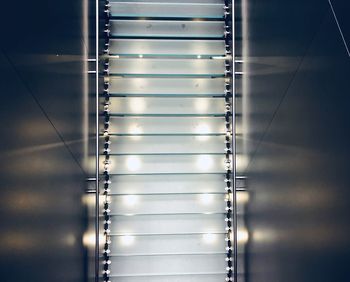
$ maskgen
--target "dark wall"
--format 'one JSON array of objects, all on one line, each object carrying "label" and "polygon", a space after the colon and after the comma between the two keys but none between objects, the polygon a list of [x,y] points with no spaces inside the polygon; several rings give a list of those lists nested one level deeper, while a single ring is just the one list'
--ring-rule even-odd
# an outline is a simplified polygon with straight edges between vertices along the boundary
[{"label": "dark wall", "polygon": [[[350,58],[343,41],[328,1],[305,0],[289,1],[272,1],[245,0],[242,6],[247,18],[243,22],[242,47],[237,49],[245,62],[244,70],[247,72],[239,82],[243,95],[243,148],[248,158],[246,173],[248,177],[248,188],[251,194],[250,201],[247,211],[247,222],[250,233],[247,258],[248,266],[248,281],[254,282],[323,281],[350,281],[350,175],[349,170],[350,148]],[[350,5],[348,1],[332,0],[333,6],[348,45],[350,44],[350,23],[349,19]]]},{"label": "dark wall", "polygon": [[86,135],[86,115],[83,106],[87,98],[84,93],[84,69],[83,56],[87,49],[87,43],[83,37],[83,16],[82,1],[24,1],[6,1],[1,5],[0,80],[0,91],[1,95],[0,112],[1,137],[0,142],[0,177],[1,181],[0,198],[0,280],[5,282],[16,281],[46,281],[69,282],[84,281],[84,252],[82,246],[82,234],[84,226],[84,211],[81,200],[86,174],[84,170],[84,150]]}]

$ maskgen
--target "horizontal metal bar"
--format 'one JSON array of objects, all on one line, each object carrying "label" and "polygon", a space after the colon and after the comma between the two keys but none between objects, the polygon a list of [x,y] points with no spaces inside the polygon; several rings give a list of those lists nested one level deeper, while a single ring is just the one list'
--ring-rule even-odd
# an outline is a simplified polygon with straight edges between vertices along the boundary
[{"label": "horizontal metal bar", "polygon": [[193,256],[199,255],[197,256],[210,255],[217,255],[226,254],[226,252],[204,252],[200,253],[145,253],[127,254],[109,254],[109,257],[121,257],[146,256],[146,257],[151,256],[186,256],[186,255],[190,256],[194,255]]},{"label": "horizontal metal bar", "polygon": [[210,234],[214,234],[223,235],[228,233],[224,231],[222,232],[199,232],[181,233],[126,233],[128,234],[122,233],[112,233],[108,235],[118,237],[127,235],[130,236],[183,236],[200,235],[204,235],[210,233]]},{"label": "horizontal metal bar", "polygon": [[111,156],[127,156],[131,155],[140,156],[189,156],[208,155],[225,155],[225,154],[224,150],[223,152],[215,153],[206,152],[196,153],[121,153],[115,154],[111,153],[107,155]]},{"label": "horizontal metal bar", "polygon": [[139,196],[147,196],[164,195],[168,196],[173,195],[201,195],[205,194],[216,195],[225,195],[228,193],[224,192],[200,192],[202,193],[197,192],[183,193],[179,193],[173,192],[175,193],[135,193],[123,194],[109,193],[108,196],[128,196],[132,195]]},{"label": "horizontal metal bar", "polygon": [[219,275],[226,274],[226,272],[207,272],[191,273],[187,273],[181,272],[183,273],[150,273],[130,274],[116,275],[118,274],[110,274],[109,277],[144,277],[161,276],[178,276],[197,275]]},{"label": "horizontal metal bar", "polygon": [[[111,213],[108,215],[114,217],[121,216],[144,216],[163,215],[218,215],[222,214],[223,215],[227,213],[225,212],[210,212],[206,213],[202,212],[191,212],[185,213],[187,212],[181,213],[181,212],[179,213],[127,213],[121,214]],[[103,215],[100,216],[103,217]]]},{"label": "horizontal metal bar", "polygon": [[204,114],[175,114],[177,113],[169,114],[162,113],[152,114],[138,114],[120,113],[121,114],[115,113],[110,113],[109,115],[112,117],[179,117],[177,116],[186,117],[223,117],[226,115],[222,113]]}]

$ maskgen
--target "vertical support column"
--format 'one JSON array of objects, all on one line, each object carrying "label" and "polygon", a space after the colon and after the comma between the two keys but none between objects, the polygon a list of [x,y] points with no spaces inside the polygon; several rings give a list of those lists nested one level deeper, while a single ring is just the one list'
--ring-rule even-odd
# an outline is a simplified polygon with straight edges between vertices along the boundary
[{"label": "vertical support column", "polygon": [[96,55],[95,67],[96,73],[95,78],[96,82],[95,89],[95,97],[96,101],[95,108],[96,114],[95,118],[96,126],[96,145],[95,149],[96,151],[95,160],[96,158],[95,167],[96,189],[95,214],[95,282],[99,282],[99,254],[100,256],[99,247],[100,243],[99,240],[99,231],[100,227],[99,222],[99,1],[95,0],[95,31],[96,35],[95,46],[95,57]]},{"label": "vertical support column", "polygon": [[237,228],[237,215],[236,176],[236,147],[235,140],[236,136],[235,123],[235,74],[234,51],[234,0],[229,1],[225,1],[224,13],[225,17],[225,40],[226,56],[227,58],[225,63],[226,69],[226,76],[228,79],[225,87],[226,91],[225,96],[225,108],[226,135],[225,139],[226,147],[226,176],[225,180],[226,184],[226,199],[227,203],[226,212],[227,249],[227,276],[226,281],[238,282],[238,251]]},{"label": "vertical support column", "polygon": [[110,4],[108,0],[106,0],[105,5],[105,10],[104,10],[106,19],[104,33],[105,37],[105,41],[104,43],[105,47],[103,52],[107,57],[104,62],[104,105],[103,113],[104,119],[104,131],[103,135],[104,139],[103,153],[104,157],[104,167],[103,176],[104,180],[103,201],[103,234],[104,238],[103,259],[102,263],[103,263],[102,277],[104,282],[110,281],[110,266],[111,262],[110,255],[111,236],[110,235],[111,231],[110,227],[111,223],[110,210],[110,187],[111,183],[110,172],[110,145],[111,143],[109,131],[110,123],[110,115],[109,104],[110,106],[109,83],[108,77],[109,73],[109,62],[108,58],[109,50],[109,41],[110,31],[109,26]]},{"label": "vertical support column", "polygon": [[230,41],[231,47],[231,78],[232,100],[231,108],[232,114],[232,137],[233,135],[232,142],[232,180],[233,194],[232,198],[233,204],[233,240],[234,256],[233,261],[234,275],[234,282],[238,282],[238,235],[237,202],[236,167],[236,121],[235,116],[236,112],[235,107],[235,5],[235,1],[233,0],[231,2],[231,43]]}]

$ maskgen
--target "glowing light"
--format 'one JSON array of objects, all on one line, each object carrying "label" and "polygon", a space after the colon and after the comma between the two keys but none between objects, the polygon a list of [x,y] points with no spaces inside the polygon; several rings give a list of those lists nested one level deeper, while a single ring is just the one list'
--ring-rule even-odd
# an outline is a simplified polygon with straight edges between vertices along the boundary
[{"label": "glowing light", "polygon": [[129,106],[130,110],[134,113],[142,113],[146,107],[145,99],[143,98],[136,97],[134,98],[129,98]]},{"label": "glowing light", "polygon": [[140,53],[139,58],[143,58],[143,55],[141,54]]},{"label": "glowing light", "polygon": [[[247,242],[249,238],[249,234],[247,230],[248,229],[242,228],[238,228],[237,233],[237,241],[239,244],[243,244],[247,243]],[[232,232],[230,238],[232,242],[234,238],[233,235],[233,234]]]},{"label": "glowing light", "polygon": [[239,191],[241,192],[237,192],[237,203],[242,204],[244,204],[248,202],[249,200],[249,196],[248,192],[247,192]]},{"label": "glowing light", "polygon": [[245,242],[246,244],[249,238],[249,235],[247,230],[242,228],[237,231],[237,239],[238,243],[244,244]]},{"label": "glowing light", "polygon": [[130,126],[129,131],[129,133],[133,135],[132,138],[136,140],[141,138],[141,136],[137,136],[143,133],[143,131],[141,127],[137,125],[132,125],[134,126]]},{"label": "glowing light", "polygon": [[123,199],[124,204],[128,206],[134,206],[138,203],[139,199],[138,196],[134,195],[126,195],[128,196],[124,196]]},{"label": "glowing light", "polygon": [[209,136],[205,136],[205,135],[210,133],[211,131],[210,127],[207,124],[203,123],[204,124],[199,124],[196,128],[195,132],[200,135],[204,135],[202,136],[197,136],[196,138],[201,141],[203,141],[208,140]]},{"label": "glowing light", "polygon": [[135,240],[135,237],[130,235],[122,235],[124,236],[120,236],[120,240],[121,244],[125,246],[129,246],[133,244]]},{"label": "glowing light", "polygon": [[[195,101],[195,109],[200,113],[204,113],[208,110],[209,106],[209,100],[205,98],[197,98]],[[208,134],[208,128],[205,129],[207,129],[206,131]]]},{"label": "glowing light", "polygon": [[202,170],[208,170],[212,167],[214,162],[212,157],[208,155],[200,155],[197,160],[197,167]]},{"label": "glowing light", "polygon": [[201,194],[200,196],[200,200],[202,204],[206,205],[210,205],[212,202],[213,204],[214,196],[213,194]]},{"label": "glowing light", "polygon": [[201,55],[197,55],[197,58],[200,59],[201,57]]},{"label": "glowing light", "polygon": [[128,169],[128,170],[133,171],[135,171],[139,170],[141,166],[141,162],[139,158],[135,156],[129,156],[126,161],[126,165]]},{"label": "glowing light", "polygon": [[207,234],[203,234],[203,240],[205,243],[210,244],[215,243],[217,240],[217,234],[209,233],[205,233]]},{"label": "glowing light", "polygon": [[[83,245],[88,248],[93,248],[95,245],[95,237],[96,239],[95,231],[86,231],[83,235],[82,242],[83,240]],[[103,234],[99,234],[99,244],[102,245],[104,244],[104,238]]]}]

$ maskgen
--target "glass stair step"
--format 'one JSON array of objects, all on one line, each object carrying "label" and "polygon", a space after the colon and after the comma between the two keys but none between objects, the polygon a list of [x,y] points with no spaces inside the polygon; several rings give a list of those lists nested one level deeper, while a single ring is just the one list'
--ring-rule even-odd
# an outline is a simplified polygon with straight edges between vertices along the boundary
[{"label": "glass stair step", "polygon": [[109,75],[116,75],[153,76],[207,76],[211,77],[216,76],[225,76],[225,60],[195,59],[160,59],[138,58],[125,59],[124,57],[119,59],[109,59]]},{"label": "glass stair step", "polygon": [[138,39],[111,39],[109,42],[109,54],[124,55],[144,56],[148,55],[159,56],[196,56],[206,57],[225,56],[225,44],[224,40],[172,40]]},{"label": "glass stair step", "polygon": [[225,109],[225,100],[221,99],[208,97],[209,98],[171,98],[151,97],[147,98],[135,97],[111,97],[109,100],[109,104],[108,108],[110,115],[170,115],[179,116],[183,115],[192,116],[200,115],[215,116],[223,116]]},{"label": "glass stair step", "polygon": [[109,83],[109,94],[130,95],[155,96],[153,95],[162,96],[171,95],[176,96],[178,95],[185,96],[189,95],[194,96],[202,96],[225,95],[225,78],[212,78],[214,79],[206,78],[153,78],[117,77],[112,77],[107,80]]},{"label": "glass stair step", "polygon": [[109,146],[112,154],[116,153],[133,154],[163,153],[173,152],[174,153],[199,153],[206,152],[207,154],[216,153],[224,154],[224,150],[223,146],[225,138],[222,136],[144,136],[138,138],[134,136],[111,136],[110,139],[111,143]]},{"label": "glass stair step", "polygon": [[132,2],[118,1],[111,2],[110,12],[112,17],[137,17],[168,18],[194,18],[217,19],[222,19],[224,6],[222,3],[177,3],[176,1],[163,3],[142,2],[136,1]]},{"label": "glass stair step", "polygon": [[224,38],[224,21],[188,21],[154,20],[110,20],[110,32],[112,37],[125,38],[133,38],[137,37],[142,38],[195,38],[202,39],[206,38],[213,39],[220,39]]}]

